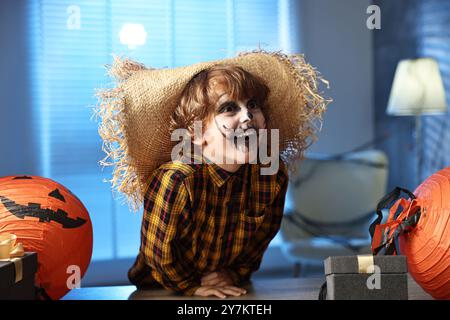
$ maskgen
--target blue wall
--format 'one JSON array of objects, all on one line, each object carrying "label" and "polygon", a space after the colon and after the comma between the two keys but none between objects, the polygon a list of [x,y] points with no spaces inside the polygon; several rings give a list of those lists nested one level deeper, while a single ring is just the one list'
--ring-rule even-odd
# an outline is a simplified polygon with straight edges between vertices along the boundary
[{"label": "blue wall", "polygon": [[[378,0],[373,2],[381,7],[382,19],[382,28],[374,33],[374,95],[375,129],[376,135],[388,134],[388,138],[378,143],[379,147],[388,153],[390,161],[389,189],[398,186],[405,187],[413,191],[417,186],[417,163],[415,139],[415,117],[403,117],[387,116],[385,112],[396,67],[398,62],[403,59],[411,59],[426,56],[435,58],[439,63],[447,95],[447,104],[450,100],[450,3],[445,0]],[[438,116],[423,116],[422,132],[423,160],[422,170],[423,174],[419,181],[423,181],[426,177],[450,164],[450,119],[448,111],[446,115]]]},{"label": "blue wall", "polygon": [[386,115],[386,108],[397,63],[402,59],[415,58],[417,54],[417,37],[415,31],[417,12],[417,0],[381,0],[373,2],[381,8],[381,30],[376,30],[374,36],[374,95],[375,129],[377,135],[388,135],[387,139],[378,143],[379,147],[388,153],[390,161],[389,190],[396,186],[402,186],[411,189],[415,186],[415,154],[413,134],[414,130],[414,117],[395,117]]},{"label": "blue wall", "polygon": [[2,0],[0,6],[0,39],[1,43],[0,58],[0,144],[1,151],[0,156],[0,176],[15,174],[35,174],[37,171],[39,158],[37,154],[36,141],[32,135],[31,124],[31,114],[28,69],[28,48],[27,25],[25,5],[26,0]]},{"label": "blue wall", "polygon": [[325,93],[333,99],[324,118],[323,129],[316,144],[311,147],[311,152],[331,154],[349,151],[373,139],[374,135],[373,100],[373,38],[374,32],[366,27],[366,20],[369,16],[366,12],[367,7],[372,4],[370,0],[300,0],[299,12],[301,24],[300,29],[300,38],[301,50],[305,55],[306,59],[323,74],[324,78],[330,81],[330,89]]}]

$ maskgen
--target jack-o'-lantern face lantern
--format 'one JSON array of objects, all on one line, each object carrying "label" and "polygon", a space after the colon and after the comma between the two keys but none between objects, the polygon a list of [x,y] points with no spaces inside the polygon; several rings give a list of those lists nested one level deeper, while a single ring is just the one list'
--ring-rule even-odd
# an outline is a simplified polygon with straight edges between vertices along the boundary
[{"label": "jack-o'-lantern face lantern", "polygon": [[17,240],[23,244],[25,251],[37,252],[39,265],[35,283],[44,298],[58,299],[65,295],[72,287],[69,277],[79,271],[80,280],[87,269],[91,258],[93,241],[92,226],[88,212],[80,200],[69,190],[60,184],[50,179],[34,176],[9,176],[0,178],[0,233],[11,233],[17,235]]}]

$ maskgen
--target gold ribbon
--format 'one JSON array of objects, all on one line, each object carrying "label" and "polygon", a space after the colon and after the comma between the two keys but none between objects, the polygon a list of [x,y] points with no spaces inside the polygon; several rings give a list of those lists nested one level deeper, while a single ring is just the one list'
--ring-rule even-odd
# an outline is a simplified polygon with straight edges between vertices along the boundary
[{"label": "gold ribbon", "polygon": [[14,263],[15,267],[15,283],[21,281],[23,277],[23,267],[22,260],[23,259],[19,258],[24,256],[24,251],[22,243],[17,243],[16,245],[17,236],[13,234],[7,233],[0,234],[0,261],[10,261]]},{"label": "gold ribbon", "polygon": [[[358,273],[373,273],[374,271],[374,260],[373,255],[369,254],[370,255],[359,255],[357,256],[358,262]],[[369,272],[369,267],[371,270],[371,272]]]}]

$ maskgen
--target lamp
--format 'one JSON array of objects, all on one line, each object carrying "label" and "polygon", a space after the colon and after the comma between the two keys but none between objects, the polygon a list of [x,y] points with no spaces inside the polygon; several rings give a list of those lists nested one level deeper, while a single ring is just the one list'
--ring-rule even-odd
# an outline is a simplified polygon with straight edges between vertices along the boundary
[{"label": "lamp", "polygon": [[415,132],[417,159],[417,185],[421,180],[422,161],[421,138],[421,115],[432,115],[446,113],[447,108],[445,92],[437,61],[430,58],[420,58],[412,60],[403,60],[399,62],[396,70],[387,108],[387,114],[398,116],[415,116]]}]

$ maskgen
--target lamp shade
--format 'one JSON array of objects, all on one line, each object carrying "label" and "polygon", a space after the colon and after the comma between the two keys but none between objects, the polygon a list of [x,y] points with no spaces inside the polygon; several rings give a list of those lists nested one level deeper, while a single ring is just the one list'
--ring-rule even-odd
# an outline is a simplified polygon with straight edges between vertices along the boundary
[{"label": "lamp shade", "polygon": [[428,58],[420,58],[412,60],[403,60],[399,62],[396,70],[387,108],[387,114],[392,115],[411,115],[434,114],[446,113],[447,108],[445,92],[438,64],[434,59]]}]

